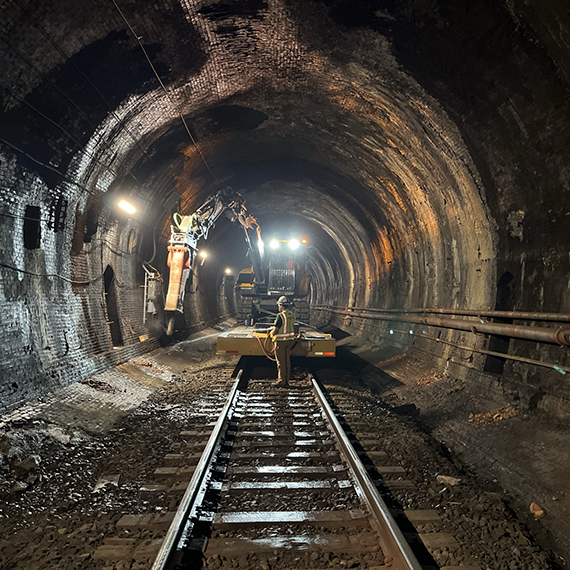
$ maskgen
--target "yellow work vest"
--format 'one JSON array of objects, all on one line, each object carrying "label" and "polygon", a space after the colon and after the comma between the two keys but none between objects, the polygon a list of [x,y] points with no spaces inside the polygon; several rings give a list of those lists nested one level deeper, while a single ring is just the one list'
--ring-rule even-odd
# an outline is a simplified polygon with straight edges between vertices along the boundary
[{"label": "yellow work vest", "polygon": [[[291,339],[295,337],[294,328],[295,317],[291,311],[287,309],[279,313],[282,319],[282,324],[278,331],[274,336],[274,340],[278,340]],[[274,325],[275,326],[277,322],[277,316]]]}]

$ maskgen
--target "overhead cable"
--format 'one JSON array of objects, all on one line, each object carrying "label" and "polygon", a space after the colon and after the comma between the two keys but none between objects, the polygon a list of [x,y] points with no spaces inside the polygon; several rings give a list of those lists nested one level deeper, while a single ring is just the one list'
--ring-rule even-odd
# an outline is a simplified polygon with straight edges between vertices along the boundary
[{"label": "overhead cable", "polygon": [[59,175],[63,179],[71,184],[76,186],[89,194],[95,196],[96,194],[92,190],[80,183],[70,178],[65,174],[60,171],[54,167],[39,160],[30,155],[30,154],[11,143],[0,137],[0,142],[26,157],[35,163],[46,168],[47,169],[52,171]]},{"label": "overhead cable", "polygon": [[4,267],[10,269],[14,271],[33,276],[40,277],[55,277],[67,282],[71,284],[80,285],[87,285],[99,280],[104,276],[104,272],[95,278],[87,281],[76,281],[55,273],[51,274],[46,273],[42,274],[28,271],[6,264],[0,262],[0,267]]},{"label": "overhead cable", "polygon": [[[28,8],[24,6],[18,1],[17,3],[32,21],[34,26],[43,34],[50,43],[63,58],[64,62],[68,63],[73,66],[76,70],[96,92],[119,123],[122,123],[121,119],[114,110],[101,91],[85,73],[79,68],[68,54],[61,47],[43,28],[38,22]],[[123,123],[122,128],[129,136],[145,156],[152,162],[155,162],[152,158],[140,144],[136,138]]]},{"label": "overhead cable", "polygon": [[[27,101],[16,96],[9,88],[3,87],[10,96],[20,103],[25,105],[59,129],[76,144],[80,151],[91,159],[96,163],[100,165],[117,178],[121,177],[118,173],[105,163],[98,159],[84,148],[78,140],[61,125],[46,115],[41,111]],[[142,182],[138,180],[132,172],[128,172],[127,175],[130,175],[138,184],[142,186]]]},{"label": "overhead cable", "polygon": [[145,56],[152,70],[173,108],[180,118],[188,134],[202,161],[215,181],[217,186],[221,187],[220,183],[208,164],[204,156],[192,134],[184,117],[174,102],[170,94],[166,88],[141,41],[139,37],[127,19],[115,0],[111,0],[117,10],[139,45]]}]

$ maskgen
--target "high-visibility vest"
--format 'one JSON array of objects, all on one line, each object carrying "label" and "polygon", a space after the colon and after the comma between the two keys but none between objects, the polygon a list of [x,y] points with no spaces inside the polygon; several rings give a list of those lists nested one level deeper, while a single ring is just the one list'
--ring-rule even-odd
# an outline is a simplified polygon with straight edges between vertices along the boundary
[{"label": "high-visibility vest", "polygon": [[[294,328],[295,317],[291,311],[287,309],[279,313],[282,319],[282,324],[278,331],[274,336],[274,340],[280,340],[291,339],[295,337]],[[276,326],[278,316],[274,324]]]}]

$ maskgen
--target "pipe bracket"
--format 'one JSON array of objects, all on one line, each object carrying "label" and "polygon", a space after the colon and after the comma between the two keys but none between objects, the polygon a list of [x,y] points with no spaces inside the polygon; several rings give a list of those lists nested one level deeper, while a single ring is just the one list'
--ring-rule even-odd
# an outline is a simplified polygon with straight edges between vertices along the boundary
[{"label": "pipe bracket", "polygon": [[564,328],[559,328],[555,333],[555,339],[557,343],[561,346],[569,346],[570,344],[570,329]]}]

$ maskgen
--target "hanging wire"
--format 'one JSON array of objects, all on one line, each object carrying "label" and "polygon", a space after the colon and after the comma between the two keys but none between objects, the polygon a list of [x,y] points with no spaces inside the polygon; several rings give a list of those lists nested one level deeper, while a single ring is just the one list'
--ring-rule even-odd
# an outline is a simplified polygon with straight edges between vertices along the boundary
[{"label": "hanging wire", "polygon": [[181,120],[189,136],[192,143],[199,155],[202,161],[213,178],[217,186],[221,189],[221,184],[209,166],[201,150],[193,136],[184,117],[174,102],[170,94],[166,88],[141,41],[139,37],[127,19],[115,0],[111,0],[117,10],[139,45],[145,56],[155,76],[173,108]]},{"label": "hanging wire", "polygon": [[[83,153],[96,163],[102,166],[114,176],[119,178],[119,174],[108,165],[99,160],[86,150],[76,138],[63,126],[46,115],[30,103],[20,98],[8,87],[2,86],[6,93],[21,104],[25,105],[47,121],[62,131],[79,149]],[[80,106],[16,49],[11,44],[6,38],[0,35],[0,40],[35,72],[76,108],[93,130],[97,128]],[[94,192],[84,185],[70,178],[56,168],[36,158],[12,143],[0,136],[0,142],[35,163],[57,174],[65,181],[94,196]],[[56,273],[38,273],[26,270],[4,263],[0,262],[0,266],[16,272],[37,277],[52,278],[57,278],[69,283],[77,285],[88,285],[100,280],[105,273],[86,281],[77,281]],[[72,61],[71,63],[89,83],[99,95],[118,121],[120,120],[100,91]],[[37,27],[65,59],[70,59],[44,30],[36,23]],[[0,212],[3,217],[40,222],[43,220],[31,217],[14,215]],[[116,251],[104,240],[100,238],[94,238],[116,255],[130,254],[124,250]],[[152,159],[140,145],[135,137],[123,126],[125,130],[134,141],[142,152],[152,161]],[[138,184],[143,185],[131,171],[126,174],[132,177]],[[74,233],[83,236],[84,234],[74,229]]]},{"label": "hanging wire", "polygon": [[[62,131],[68,138],[72,140],[82,153],[92,159],[95,163],[100,165],[117,178],[120,177],[119,173],[114,170],[94,156],[94,155],[87,151],[75,137],[61,125],[46,115],[44,113],[28,102],[18,97],[8,88],[2,87],[10,96],[20,103],[25,105],[49,122]],[[142,186],[142,182],[138,180],[132,172],[126,174],[130,175],[138,184]]]},{"label": "hanging wire", "polygon": [[[207,162],[184,117],[176,105],[151,60],[139,37],[122,11],[115,0],[111,0],[125,23],[135,38],[167,98],[181,120],[188,135],[199,156],[218,187],[222,186]],[[4,37],[0,35],[0,40],[23,61],[76,108],[94,130],[96,127],[79,105],[54,83],[20,52]],[[35,163],[54,172],[70,183],[93,195],[92,191],[81,184],[71,179],[55,168],[35,158],[15,145],[0,137],[0,141],[19,153],[25,156]],[[100,164],[103,164],[91,155],[68,133],[66,129],[48,117],[30,104],[20,99],[10,91],[10,95],[19,101],[26,104],[36,112],[59,128],[77,144],[85,154]],[[67,60],[71,59],[32,17],[35,26],[39,29],[55,48]],[[108,107],[113,110],[100,91],[78,67],[72,61],[72,64],[97,92]],[[126,174],[132,177],[138,184],[142,184],[132,172]],[[108,166],[102,165],[117,177],[119,175]],[[138,141],[125,127],[125,130],[133,140]],[[29,16],[30,14],[28,9],[19,4]],[[150,156],[139,146],[143,153],[151,160]],[[118,116],[112,111],[115,117],[120,120]]]},{"label": "hanging wire", "polygon": [[[18,0],[17,3],[30,19],[35,27],[38,29],[62,57],[64,62],[71,64],[76,70],[96,92],[119,123],[123,122],[100,90],[91,80],[73,61],[71,57],[61,47],[43,28],[35,18],[31,11],[27,7],[22,5]],[[152,158],[140,144],[137,138],[130,131],[123,123],[122,129],[126,132],[141,151],[150,161],[156,164]]]},{"label": "hanging wire", "polygon": [[2,137],[0,137],[0,142],[4,144],[30,160],[35,163],[49,170],[54,172],[59,175],[62,179],[71,184],[91,195],[96,196],[96,194],[90,189],[84,185],[70,178],[65,174],[60,171],[54,167],[39,160],[30,155],[30,154],[11,143],[7,141]]},{"label": "hanging wire", "polygon": [[72,284],[81,285],[87,285],[99,280],[104,276],[104,272],[98,276],[90,280],[86,281],[75,281],[64,276],[55,273],[51,274],[45,273],[42,274],[28,271],[6,264],[0,262],[0,267],[7,268],[17,272],[38,277],[55,277]]},{"label": "hanging wire", "polygon": [[[205,166],[211,175],[218,187],[222,186],[207,162],[184,117],[175,104],[171,96],[159,75],[140,39],[115,0],[111,0],[138,43],[162,89],[181,120],[190,139]],[[4,37],[0,35],[0,40],[23,61],[76,108],[90,126],[95,130],[96,127],[79,105],[63,91],[22,54]],[[76,144],[80,150],[95,162],[100,164],[116,177],[120,176],[107,165],[98,160],[86,150],[80,144],[64,127],[46,115],[26,101],[18,98],[10,89],[3,87],[14,99],[25,105],[58,128]],[[93,191],[84,185],[72,179],[54,167],[34,157],[25,151],[1,137],[0,142],[37,164],[57,174],[65,181],[92,195],[96,195]],[[56,277],[72,284],[90,284],[102,278],[103,274],[88,281],[76,281],[57,274],[40,274],[21,269],[1,262],[0,266],[22,273],[39,277]],[[32,17],[35,25],[67,62],[71,59]],[[96,85],[72,62],[71,63],[76,69],[96,91],[116,118],[120,120]],[[127,129],[123,127],[144,154],[152,161],[152,159],[140,145],[135,137]],[[18,219],[40,221],[32,218],[21,217],[0,213],[1,215]],[[116,252],[101,238],[101,243],[118,255],[129,252]],[[133,173],[129,171],[127,175],[131,176],[137,183],[142,185]],[[23,9],[30,15],[29,11],[20,4]],[[76,233],[83,235],[76,230],[72,230]],[[151,267],[150,262],[144,262]],[[156,251],[156,242],[154,246]],[[154,259],[154,255],[150,261]]]},{"label": "hanging wire", "polygon": [[153,229],[153,253],[149,261],[143,259],[143,263],[147,265],[152,268],[151,262],[152,263],[153,262],[156,255],[157,250],[156,243],[156,231],[157,225],[155,225]]}]

